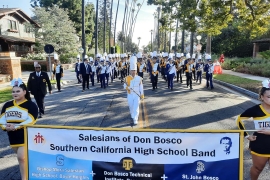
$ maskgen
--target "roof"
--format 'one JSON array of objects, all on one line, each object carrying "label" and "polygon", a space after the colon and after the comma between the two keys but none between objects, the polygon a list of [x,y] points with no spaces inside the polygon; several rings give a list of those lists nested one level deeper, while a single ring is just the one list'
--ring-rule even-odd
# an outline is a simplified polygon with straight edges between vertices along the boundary
[{"label": "roof", "polygon": [[270,43],[270,38],[263,38],[265,39],[261,39],[252,41],[254,43]]},{"label": "roof", "polygon": [[0,34],[0,39],[1,39],[11,42],[20,42],[31,43],[35,43],[35,38],[18,37],[11,36],[1,35]]},{"label": "roof", "polygon": [[37,26],[38,27],[40,27],[40,25],[35,22],[35,21],[30,18],[32,17],[30,17],[20,9],[18,8],[0,8],[0,19],[6,15],[12,14],[16,14],[18,16],[24,21],[28,22]]}]

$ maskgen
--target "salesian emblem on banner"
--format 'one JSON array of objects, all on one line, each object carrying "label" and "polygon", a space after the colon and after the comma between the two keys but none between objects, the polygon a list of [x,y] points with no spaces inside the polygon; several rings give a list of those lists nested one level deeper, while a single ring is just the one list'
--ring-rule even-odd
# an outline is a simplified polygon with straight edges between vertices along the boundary
[{"label": "salesian emblem on banner", "polygon": [[205,169],[204,163],[200,161],[196,163],[198,164],[197,165],[196,172],[199,173],[203,172]]},{"label": "salesian emblem on banner", "polygon": [[43,136],[39,133],[37,134],[39,135],[35,135],[34,142],[37,144],[46,142],[45,141],[45,140]]}]

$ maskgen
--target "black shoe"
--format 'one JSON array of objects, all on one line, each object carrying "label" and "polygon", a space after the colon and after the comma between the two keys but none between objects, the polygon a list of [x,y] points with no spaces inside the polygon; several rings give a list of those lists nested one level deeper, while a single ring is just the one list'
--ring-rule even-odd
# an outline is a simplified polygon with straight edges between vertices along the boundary
[{"label": "black shoe", "polygon": [[89,89],[89,87],[86,88]]},{"label": "black shoe", "polygon": [[84,92],[84,90],[81,91]]},{"label": "black shoe", "polygon": [[61,90],[58,90],[58,92],[61,92]]},{"label": "black shoe", "polygon": [[42,114],[40,112],[38,118],[42,118]]},{"label": "black shoe", "polygon": [[191,90],[194,88],[190,87],[190,91]]}]

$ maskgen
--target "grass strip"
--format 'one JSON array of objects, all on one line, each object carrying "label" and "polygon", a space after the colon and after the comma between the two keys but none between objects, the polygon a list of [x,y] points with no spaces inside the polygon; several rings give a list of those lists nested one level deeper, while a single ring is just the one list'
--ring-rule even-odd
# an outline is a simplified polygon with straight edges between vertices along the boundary
[{"label": "grass strip", "polygon": [[0,90],[0,103],[2,103],[10,100],[13,99],[12,95],[11,88],[8,88]]},{"label": "grass strip", "polygon": [[259,91],[262,86],[261,81],[244,78],[237,76],[226,74],[216,74],[218,75],[214,75],[214,79],[221,81],[238,86],[245,89],[249,90],[256,93],[259,93]]}]

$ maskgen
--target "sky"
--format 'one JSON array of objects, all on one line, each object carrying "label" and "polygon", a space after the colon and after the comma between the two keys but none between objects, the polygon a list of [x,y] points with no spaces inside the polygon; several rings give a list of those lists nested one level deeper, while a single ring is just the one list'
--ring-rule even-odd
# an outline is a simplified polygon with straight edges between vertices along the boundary
[{"label": "sky", "polygon": [[[137,44],[138,42],[138,37],[141,37],[140,44],[140,49],[143,45],[147,45],[151,40],[151,35],[150,30],[155,28],[154,27],[154,17],[153,15],[157,7],[153,5],[149,6],[147,4],[147,0],[145,0],[143,5],[138,15],[134,32],[133,38],[133,42]],[[23,10],[24,12],[30,16],[32,15],[30,0],[0,0],[0,7],[7,6],[10,8],[19,8]],[[117,22],[116,34],[118,33],[117,32],[121,31],[123,18],[124,16],[124,10],[125,0],[120,0],[119,2],[119,6]],[[114,19],[115,17],[116,10],[117,8],[117,4],[118,0],[114,0],[113,7]],[[88,2],[95,4],[96,0],[85,0],[86,4]],[[135,3],[142,3],[143,1],[143,0],[136,0],[138,1]]]}]

